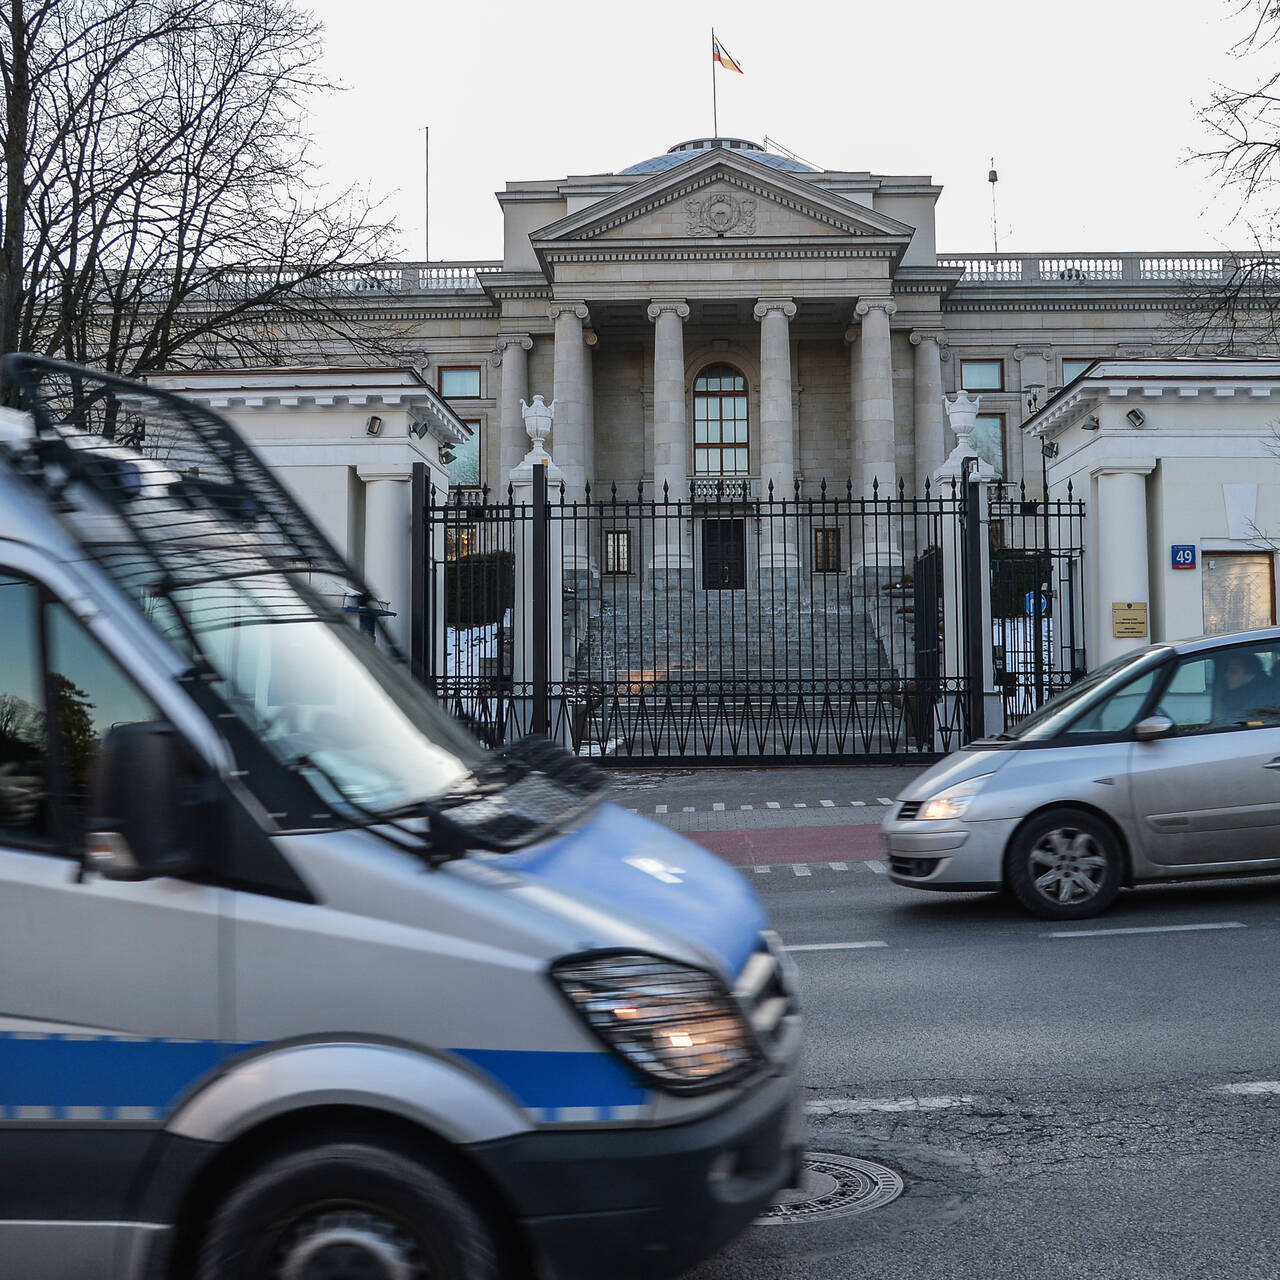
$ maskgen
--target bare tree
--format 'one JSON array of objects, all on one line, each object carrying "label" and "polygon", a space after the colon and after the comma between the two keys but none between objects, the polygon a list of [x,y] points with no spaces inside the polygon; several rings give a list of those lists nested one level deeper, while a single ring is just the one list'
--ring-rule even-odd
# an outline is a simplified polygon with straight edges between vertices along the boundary
[{"label": "bare tree", "polygon": [[[1280,56],[1280,4],[1275,0],[1236,0],[1232,11],[1245,30],[1231,51],[1241,59],[1242,71],[1254,77],[1239,88],[1219,84],[1199,114],[1211,141],[1191,159],[1203,163],[1239,201],[1238,221],[1248,228],[1249,249],[1223,253],[1217,267],[1207,261],[1198,263],[1181,286],[1179,299],[1170,314],[1168,335],[1176,349],[1227,354],[1274,354],[1280,341],[1280,255],[1268,247],[1276,233],[1274,198],[1280,178]],[[1255,57],[1263,63],[1262,73],[1246,70],[1247,60]]]},{"label": "bare tree", "polygon": [[343,300],[356,264],[379,263],[391,232],[356,190],[319,196],[303,122],[307,100],[329,87],[318,72],[321,28],[288,0],[0,0],[0,69],[5,97],[0,129],[4,198],[0,244],[0,350],[36,351],[126,374],[226,360],[273,363],[329,332],[358,350],[378,341],[346,321]]}]

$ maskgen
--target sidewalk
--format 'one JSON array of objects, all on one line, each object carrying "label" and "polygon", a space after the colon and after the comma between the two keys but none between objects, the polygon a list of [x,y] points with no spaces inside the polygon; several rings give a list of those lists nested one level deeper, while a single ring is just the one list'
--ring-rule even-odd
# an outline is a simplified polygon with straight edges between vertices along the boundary
[{"label": "sidewalk", "polygon": [[824,861],[860,861],[879,857],[878,826],[899,791],[921,772],[920,767],[894,767],[773,768],[633,771],[614,775],[614,799],[622,806],[683,833],[738,867],[756,867]]}]

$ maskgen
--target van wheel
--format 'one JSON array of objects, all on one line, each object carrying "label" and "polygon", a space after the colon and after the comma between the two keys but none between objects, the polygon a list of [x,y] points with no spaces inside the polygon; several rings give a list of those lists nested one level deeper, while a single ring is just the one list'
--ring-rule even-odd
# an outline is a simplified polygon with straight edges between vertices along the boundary
[{"label": "van wheel", "polygon": [[1016,835],[1009,854],[1007,874],[1009,887],[1023,907],[1040,918],[1061,920],[1087,918],[1101,913],[1112,904],[1121,886],[1122,856],[1117,838],[1106,824],[1089,814],[1069,809],[1057,809],[1044,813],[1027,824]]},{"label": "van wheel", "polygon": [[440,1174],[413,1159],[375,1146],[345,1141],[295,1152],[270,1162],[230,1195],[217,1211],[199,1253],[198,1280],[499,1280],[499,1265],[493,1236],[481,1217]]}]

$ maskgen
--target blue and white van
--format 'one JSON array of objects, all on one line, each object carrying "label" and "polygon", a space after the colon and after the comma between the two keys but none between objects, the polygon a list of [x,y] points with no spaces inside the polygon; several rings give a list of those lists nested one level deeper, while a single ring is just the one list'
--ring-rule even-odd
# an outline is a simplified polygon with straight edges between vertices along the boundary
[{"label": "blue and white van", "polygon": [[489,1280],[494,1277],[657,1277],[678,1274],[734,1236],[797,1174],[801,1138],[795,1094],[801,1032],[785,958],[744,878],[677,835],[607,803],[596,771],[546,742],[486,753],[340,607],[365,588],[234,431],[215,415],[158,390],[33,357],[9,357],[5,371],[31,412],[0,417],[0,1276],[7,1280],[321,1280]]}]

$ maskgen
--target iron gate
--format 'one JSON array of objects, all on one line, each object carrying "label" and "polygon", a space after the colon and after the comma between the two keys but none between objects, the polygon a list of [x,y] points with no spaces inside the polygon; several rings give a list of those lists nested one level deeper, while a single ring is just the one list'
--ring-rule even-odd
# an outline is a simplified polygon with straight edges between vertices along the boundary
[{"label": "iron gate", "polygon": [[945,621],[963,616],[961,521],[966,499],[952,484],[936,494],[855,497],[852,490],[757,494],[750,479],[697,480],[679,498],[638,487],[572,501],[561,491],[531,502],[495,501],[488,490],[433,492],[420,475],[415,483],[415,524],[420,572],[413,650],[416,670],[452,712],[492,745],[538,730],[604,762],[892,760],[945,753],[969,738],[975,693],[956,632]]}]

